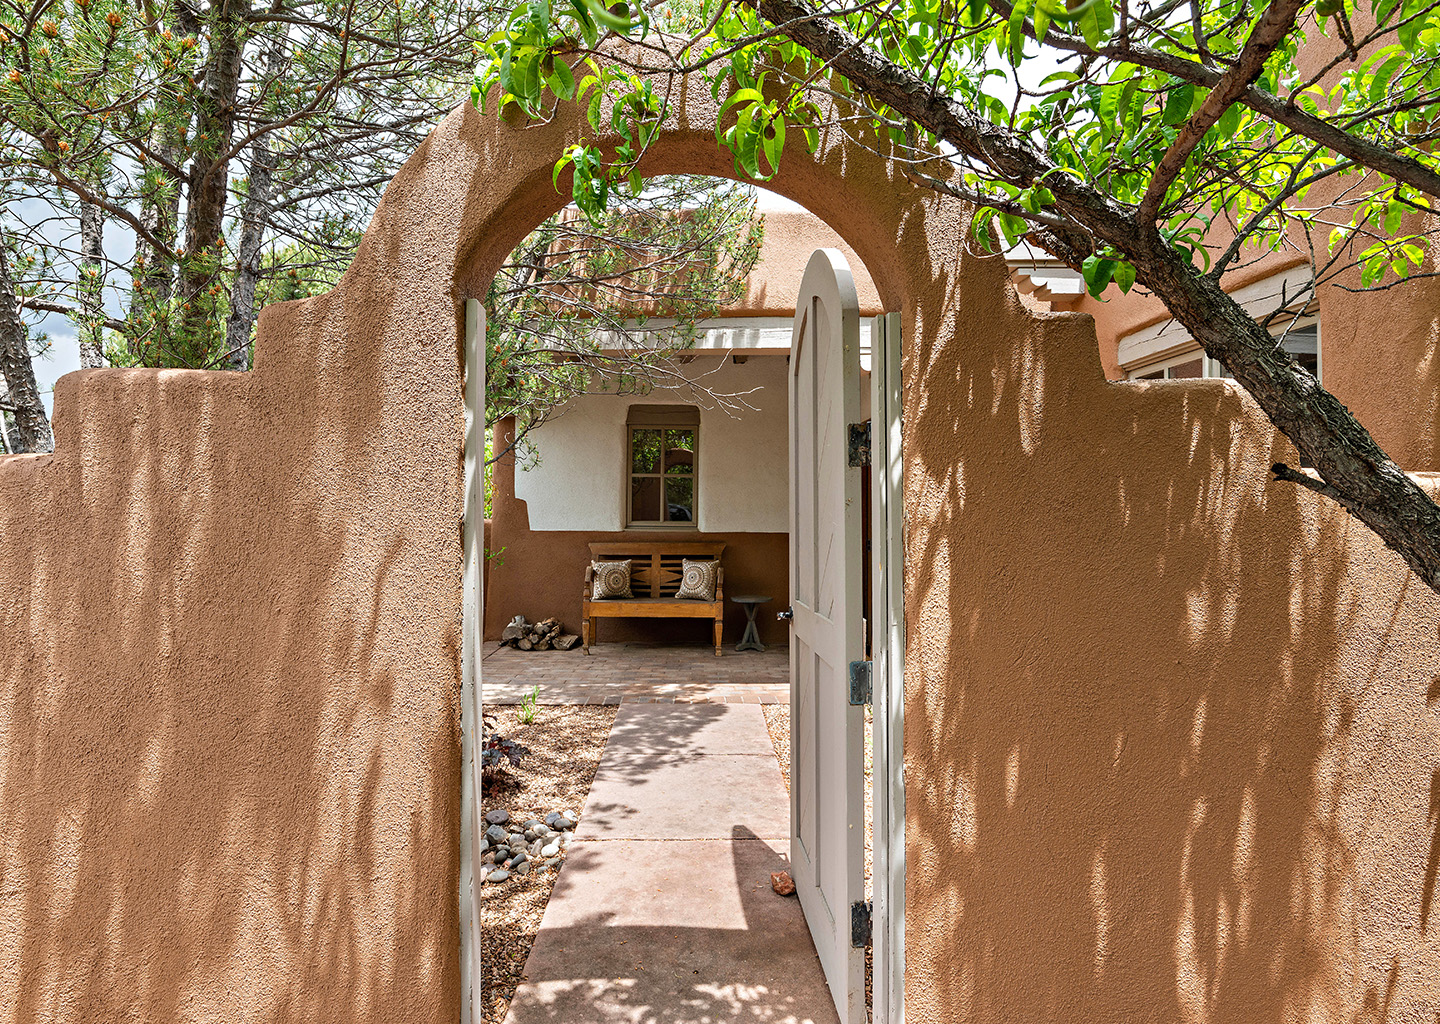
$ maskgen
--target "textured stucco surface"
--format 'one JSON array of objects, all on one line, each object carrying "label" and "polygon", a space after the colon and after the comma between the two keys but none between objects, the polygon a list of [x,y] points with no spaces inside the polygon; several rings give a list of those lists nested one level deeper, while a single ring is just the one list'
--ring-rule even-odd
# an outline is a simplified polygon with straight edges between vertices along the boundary
[{"label": "textured stucco surface", "polygon": [[1218,1022],[1432,1020],[1440,987],[1440,945],[1429,912],[1437,852],[1437,619],[1440,603],[1366,532],[1304,494],[1267,482],[1267,466],[1291,452],[1232,382],[1103,383],[1088,318],[1074,313],[1034,319],[962,261],[962,288],[943,329],[909,338],[905,366],[907,676],[906,680],[908,1020],[930,1022],[1045,1020]]},{"label": "textured stucco surface", "polygon": [[[772,186],[831,223],[868,267],[882,305],[905,315],[906,687],[908,1018],[913,1024],[1054,1019],[1241,1022],[1431,1020],[1440,970],[1431,906],[1437,850],[1436,600],[1344,516],[1264,477],[1281,444],[1248,403],[1224,382],[1118,387],[1103,381],[1092,320],[1076,314],[1034,318],[1006,287],[1003,266],[963,255],[964,210],[911,187],[859,147],[827,138],[816,158],[793,151]],[[564,116],[534,131],[498,125],[465,108],[448,117],[393,182],[349,274],[329,296],[267,310],[250,375],[98,371],[65,377],[56,396],[57,454],[0,461],[0,1021],[448,1021],[456,1019],[460,493],[459,309],[539,220],[559,206],[549,168],[574,129]],[[677,122],[655,147],[648,171],[728,174],[707,89],[680,87]]]}]

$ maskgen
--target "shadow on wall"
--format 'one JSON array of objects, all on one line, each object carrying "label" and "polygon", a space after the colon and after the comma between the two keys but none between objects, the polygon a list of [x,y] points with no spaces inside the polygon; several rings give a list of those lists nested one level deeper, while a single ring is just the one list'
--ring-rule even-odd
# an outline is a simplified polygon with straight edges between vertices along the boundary
[{"label": "shadow on wall", "polygon": [[1364,530],[1301,491],[1267,482],[1267,466],[1295,455],[1232,382],[1097,385],[1089,319],[1066,313],[1033,321],[1027,343],[967,328],[964,295],[953,296],[959,344],[942,344],[942,322],[932,318],[907,353],[907,692],[906,753],[908,786],[910,935],[909,1006],[918,1021],[1116,1020],[1233,1021],[1431,1019],[1440,982],[1440,947],[1430,909],[1440,849],[1436,714],[1437,600]]},{"label": "shadow on wall", "polygon": [[453,1015],[458,996],[455,850],[458,846],[459,494],[453,455],[461,435],[454,364],[456,308],[442,290],[397,302],[377,283],[342,305],[337,295],[266,310],[262,338],[272,341],[253,374],[107,370],[66,375],[57,389],[57,454],[0,459],[0,953],[0,1021],[437,1021]]}]

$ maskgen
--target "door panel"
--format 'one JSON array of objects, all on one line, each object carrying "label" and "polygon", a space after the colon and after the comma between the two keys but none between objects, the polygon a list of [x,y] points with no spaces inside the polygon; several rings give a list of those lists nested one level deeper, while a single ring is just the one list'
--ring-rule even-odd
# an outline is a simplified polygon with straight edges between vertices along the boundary
[{"label": "door panel", "polygon": [[791,511],[790,566],[793,617],[791,645],[792,805],[792,863],[797,890],[842,1024],[865,1024],[864,950],[851,944],[851,905],[864,900],[863,708],[849,704],[849,663],[863,659],[860,471],[848,465],[848,425],[860,418],[859,305],[849,267],[838,250],[822,249],[813,254],[803,278],[792,337],[790,400]]}]

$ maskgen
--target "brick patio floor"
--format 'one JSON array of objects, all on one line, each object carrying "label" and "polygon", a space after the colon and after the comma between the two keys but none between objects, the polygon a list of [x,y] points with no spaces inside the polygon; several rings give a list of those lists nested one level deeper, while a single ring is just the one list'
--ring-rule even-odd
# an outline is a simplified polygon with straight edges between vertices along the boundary
[{"label": "brick patio floor", "polygon": [[488,641],[483,646],[481,685],[484,705],[516,705],[537,685],[539,704],[722,703],[765,704],[789,702],[789,648],[773,645],[763,652],[737,652],[727,647],[723,656],[716,659],[712,647],[617,643],[596,645],[587,656],[580,647],[568,652],[523,652]]}]

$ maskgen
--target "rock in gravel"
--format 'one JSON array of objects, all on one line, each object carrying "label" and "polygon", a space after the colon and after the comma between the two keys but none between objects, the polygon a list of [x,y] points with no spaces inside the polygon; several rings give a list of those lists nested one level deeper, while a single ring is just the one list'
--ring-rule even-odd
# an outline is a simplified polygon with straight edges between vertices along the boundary
[{"label": "rock in gravel", "polygon": [[522,833],[511,833],[508,837],[508,844],[512,849],[524,847],[526,840]]},{"label": "rock in gravel", "polygon": [[496,825],[504,825],[509,822],[510,816],[508,810],[496,808],[489,811],[485,814],[485,819],[489,824]]},{"label": "rock in gravel", "polygon": [[510,865],[512,869],[528,862],[529,858],[525,853],[522,852],[515,855],[511,860]]},{"label": "rock in gravel", "polygon": [[492,872],[487,876],[486,881],[490,883],[497,884],[509,880],[510,872],[502,868]]},{"label": "rock in gravel", "polygon": [[504,843],[508,836],[507,831],[502,827],[498,825],[492,825],[486,830],[485,835],[491,841],[497,843]]},{"label": "rock in gravel", "polygon": [[524,861],[514,867],[514,873],[518,876],[525,876],[531,871],[531,863],[528,861]]},{"label": "rock in gravel", "polygon": [[552,858],[558,855],[560,851],[560,846],[558,842],[553,842],[543,847],[539,852],[539,855],[545,858]]},{"label": "rock in gravel", "polygon": [[557,839],[562,849],[567,849],[573,840],[573,834],[569,833],[564,833]]},{"label": "rock in gravel", "polygon": [[770,873],[772,888],[778,895],[787,896],[794,894],[797,890],[790,874],[785,871]]}]

